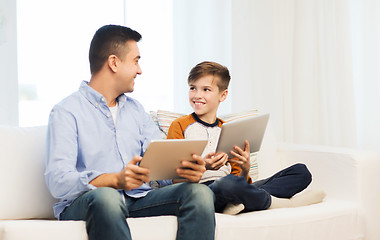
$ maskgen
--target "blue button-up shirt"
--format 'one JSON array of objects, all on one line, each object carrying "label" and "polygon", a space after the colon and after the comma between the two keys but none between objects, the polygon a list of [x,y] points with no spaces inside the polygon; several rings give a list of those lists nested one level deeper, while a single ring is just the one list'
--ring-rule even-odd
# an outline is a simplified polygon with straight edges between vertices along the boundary
[{"label": "blue button-up shirt", "polygon": [[[110,111],[107,105],[106,100],[102,95],[90,87],[87,82],[83,81],[79,90],[63,100],[54,107],[50,114],[48,128],[45,179],[51,194],[60,201],[54,205],[54,214],[58,219],[60,214],[72,201],[85,192],[97,188],[89,183],[95,178],[104,173],[112,173],[121,171],[135,155],[142,156],[151,140],[161,138],[159,130],[150,117],[144,110],[141,104],[135,100],[123,94],[117,98],[119,109],[116,127]],[[128,195],[134,197],[144,197],[151,189],[150,185],[142,184],[139,188],[124,192]],[[159,184],[168,185],[172,181],[168,180]]]}]

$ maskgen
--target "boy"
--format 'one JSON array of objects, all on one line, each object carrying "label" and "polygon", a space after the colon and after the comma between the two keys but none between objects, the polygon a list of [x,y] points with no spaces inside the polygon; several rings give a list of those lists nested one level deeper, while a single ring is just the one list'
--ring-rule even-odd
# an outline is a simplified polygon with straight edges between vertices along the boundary
[{"label": "boy", "polygon": [[216,117],[219,104],[225,100],[228,94],[228,87],[230,79],[230,75],[227,68],[215,62],[201,62],[190,71],[188,79],[189,89],[189,102],[194,110],[192,114],[175,119],[169,129],[167,139],[175,138],[198,139],[208,139],[208,143],[202,155],[206,162],[206,171],[199,182],[208,185],[215,195],[215,211],[230,214],[236,214],[244,210],[246,212],[271,208],[299,206],[320,202],[324,196],[324,192],[307,192],[292,198],[296,194],[305,189],[311,183],[311,175],[307,168],[304,164],[296,164],[281,171],[269,178],[253,183],[249,175],[250,163],[250,146],[246,140],[244,149],[235,146],[231,154],[236,157],[230,160],[226,153],[215,153],[216,148],[223,121]]}]

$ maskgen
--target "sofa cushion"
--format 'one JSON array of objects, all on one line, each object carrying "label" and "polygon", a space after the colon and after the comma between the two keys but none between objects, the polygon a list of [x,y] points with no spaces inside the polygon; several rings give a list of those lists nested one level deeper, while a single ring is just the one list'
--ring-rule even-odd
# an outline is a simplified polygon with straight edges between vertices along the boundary
[{"label": "sofa cushion", "polygon": [[[359,239],[364,239],[365,235],[364,224],[362,216],[358,211],[357,205],[349,202],[337,201],[331,201],[302,207],[292,208],[283,208],[252,212],[232,216],[228,215],[217,214],[216,224],[216,239],[220,240],[235,239],[272,239],[290,240],[301,239],[314,240]],[[246,236],[254,236],[250,238]]]},{"label": "sofa cushion", "polygon": [[[358,214],[357,206],[349,202],[337,201],[330,201],[305,207],[275,209],[241,214],[232,216],[223,214],[216,214],[216,240],[244,239],[279,239],[285,240],[304,239],[320,240],[353,239],[364,239],[363,218]],[[0,221],[0,239],[5,240],[21,239],[58,240],[64,240],[68,239],[83,240],[87,239],[85,228],[85,223],[82,221],[54,221],[28,220]],[[173,216],[161,216],[159,217],[127,218],[127,221],[131,231],[132,239],[149,239],[162,240],[175,239],[177,227],[177,219]],[[253,238],[248,236],[256,236]]]},{"label": "sofa cushion", "polygon": [[0,126],[0,183],[1,187],[0,210],[0,219],[15,219],[38,218],[53,218],[53,213],[52,206],[54,202],[45,184],[44,177],[44,161],[46,130],[46,126],[25,128],[5,126]]},{"label": "sofa cushion", "polygon": [[46,220],[0,220],[0,239],[5,240],[20,240],[24,239],[41,240],[88,240],[88,236],[86,230],[85,221],[68,221]]}]

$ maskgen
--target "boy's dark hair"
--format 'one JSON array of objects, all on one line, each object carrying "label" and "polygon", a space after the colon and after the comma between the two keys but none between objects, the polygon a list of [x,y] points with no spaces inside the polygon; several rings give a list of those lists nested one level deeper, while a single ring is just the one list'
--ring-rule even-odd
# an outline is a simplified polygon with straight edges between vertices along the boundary
[{"label": "boy's dark hair", "polygon": [[141,39],[141,35],[136,31],[124,26],[112,25],[105,25],[96,31],[91,42],[89,53],[89,57],[91,74],[95,74],[102,68],[104,64],[107,60],[110,55],[115,55],[122,60],[126,53],[126,41],[132,40],[137,42]]},{"label": "boy's dark hair", "polygon": [[230,76],[228,68],[222,65],[215,62],[205,61],[198,64],[194,67],[191,70],[188,77],[188,84],[190,84],[196,81],[200,78],[205,76],[210,75],[216,76],[220,78],[220,81],[217,81],[217,85],[219,89],[219,91],[223,91],[227,89],[230,81]]}]

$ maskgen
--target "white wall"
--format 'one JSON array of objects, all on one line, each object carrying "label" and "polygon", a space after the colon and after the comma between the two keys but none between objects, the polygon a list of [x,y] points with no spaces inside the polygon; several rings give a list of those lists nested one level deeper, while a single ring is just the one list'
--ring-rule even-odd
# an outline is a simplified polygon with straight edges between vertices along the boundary
[{"label": "white wall", "polygon": [[18,123],[18,92],[17,69],[17,21],[16,8],[17,6],[16,1],[0,0],[0,107],[1,111],[0,118],[0,124],[12,125],[16,126]]},{"label": "white wall", "polygon": [[373,1],[367,0],[359,1],[351,0],[352,28],[352,37],[355,48],[352,49],[353,53],[353,70],[355,78],[355,104],[357,125],[356,127],[358,138],[358,143],[359,147],[369,149],[380,149],[380,72],[380,17],[379,13],[380,9],[380,1]]}]

